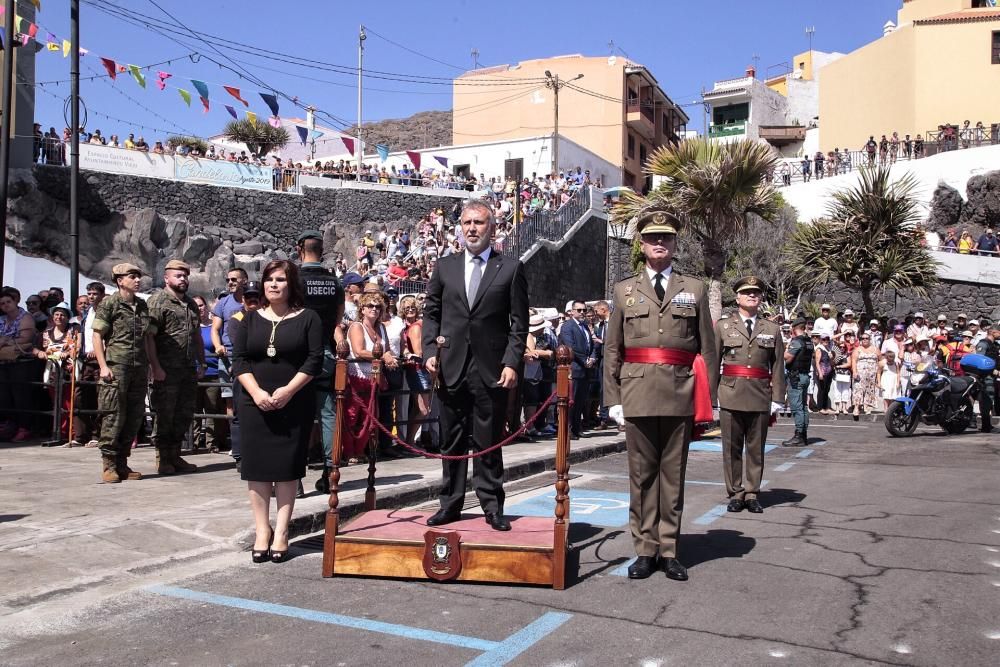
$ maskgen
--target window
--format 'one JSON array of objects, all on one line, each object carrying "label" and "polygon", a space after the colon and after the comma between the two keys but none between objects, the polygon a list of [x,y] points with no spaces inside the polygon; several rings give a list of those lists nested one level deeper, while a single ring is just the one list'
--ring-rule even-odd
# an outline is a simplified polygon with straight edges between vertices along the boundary
[{"label": "window", "polygon": [[627,155],[630,159],[635,157],[635,139],[633,135],[629,132],[627,143]]},{"label": "window", "polygon": [[992,34],[992,53],[991,64],[1000,64],[1000,31],[994,31]]},{"label": "window", "polygon": [[639,157],[641,163],[645,165],[647,158],[647,150],[645,144],[640,144]]}]

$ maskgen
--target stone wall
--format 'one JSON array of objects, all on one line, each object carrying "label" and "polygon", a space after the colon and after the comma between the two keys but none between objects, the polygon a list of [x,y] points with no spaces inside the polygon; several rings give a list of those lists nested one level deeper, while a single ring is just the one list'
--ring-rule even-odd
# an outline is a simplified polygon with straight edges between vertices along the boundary
[{"label": "stone wall", "polygon": [[[304,229],[315,228],[323,231],[328,262],[340,253],[352,261],[354,249],[366,229],[408,227],[432,208],[441,207],[448,211],[458,201],[453,197],[367,190],[305,188],[302,195],[220,187],[122,175],[81,171],[79,199],[80,222],[81,272],[111,282],[110,267],[123,260],[136,263],[157,281],[167,260],[179,256],[192,265],[192,293],[224,286],[224,272],[237,265],[256,275],[269,260],[293,255],[295,238]],[[9,193],[8,241],[22,254],[49,259],[68,266],[70,261],[69,224],[69,169],[37,165],[29,172],[20,172]],[[151,286],[151,279],[145,280],[144,289]]]},{"label": "stone wall", "polygon": [[[943,282],[931,290],[927,299],[900,291],[890,290],[875,299],[875,306],[881,316],[902,317],[914,312],[924,312],[926,316],[934,318],[943,313],[953,319],[960,312],[967,313],[972,318],[983,316],[988,317],[993,321],[1000,321],[1000,291],[993,287],[961,282]],[[829,302],[839,311],[850,308],[860,313],[864,310],[859,292],[849,290],[839,283],[813,292],[807,296],[808,300],[818,303]]]},{"label": "stone wall", "polygon": [[574,299],[592,300],[605,298],[605,275],[607,268],[607,220],[601,216],[593,215],[583,223],[562,247],[546,243],[528,259],[525,265],[529,294],[529,304],[541,307],[556,307],[561,313],[567,301]]}]

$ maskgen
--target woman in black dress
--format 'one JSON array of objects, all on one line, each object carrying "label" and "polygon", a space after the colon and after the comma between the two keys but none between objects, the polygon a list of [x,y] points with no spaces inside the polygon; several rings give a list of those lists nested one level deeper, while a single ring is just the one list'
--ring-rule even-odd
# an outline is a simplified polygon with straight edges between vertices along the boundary
[{"label": "woman in black dress", "polygon": [[[297,267],[288,261],[274,260],[266,266],[262,275],[263,294],[259,311],[233,315],[240,324],[232,328],[233,354],[233,371],[242,387],[237,408],[243,433],[241,478],[248,482],[250,501],[256,525],[256,537],[252,558],[256,562],[286,560],[288,548],[288,526],[292,514],[298,481],[305,475],[308,443],[312,427],[315,398],[310,382],[321,370],[323,352],[320,317],[313,311],[305,309]],[[273,489],[277,505],[276,524],[272,531],[269,521],[269,507]]]}]

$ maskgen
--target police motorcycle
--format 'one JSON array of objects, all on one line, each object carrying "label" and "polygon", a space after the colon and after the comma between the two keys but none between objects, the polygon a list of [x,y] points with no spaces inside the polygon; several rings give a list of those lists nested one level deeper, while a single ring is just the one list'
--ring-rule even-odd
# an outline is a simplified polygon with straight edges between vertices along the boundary
[{"label": "police motorcycle", "polygon": [[965,354],[959,363],[964,375],[957,375],[947,368],[941,367],[933,360],[919,363],[911,377],[911,386],[907,395],[894,400],[886,410],[884,421],[887,430],[892,436],[901,437],[912,436],[921,421],[930,425],[938,425],[951,434],[960,434],[975,423],[974,404],[983,388],[983,378],[993,373],[996,367],[994,359],[981,355]]}]

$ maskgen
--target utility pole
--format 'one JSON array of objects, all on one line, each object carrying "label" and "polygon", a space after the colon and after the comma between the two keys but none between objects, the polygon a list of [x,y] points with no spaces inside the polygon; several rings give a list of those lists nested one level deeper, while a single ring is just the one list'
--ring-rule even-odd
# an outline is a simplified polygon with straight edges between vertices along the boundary
[{"label": "utility pole", "polygon": [[554,129],[552,145],[552,173],[557,175],[558,171],[559,133],[559,90],[573,81],[581,79],[584,75],[581,73],[572,79],[565,81],[560,80],[558,74],[552,75],[550,71],[546,69],[545,73],[546,81],[545,85],[554,91]]},{"label": "utility pole", "polygon": [[6,47],[3,53],[2,104],[2,119],[0,119],[0,284],[7,283],[3,274],[6,242],[7,198],[10,155],[10,136],[13,80],[14,46],[14,0],[5,0],[5,25]]},{"label": "utility pole", "polygon": [[70,198],[70,227],[71,249],[70,276],[70,303],[74,305],[79,294],[79,208],[78,203],[79,159],[80,91],[79,87],[80,73],[79,5],[79,0],[71,0],[71,121],[72,131],[71,135]]},{"label": "utility pole", "polygon": [[473,71],[479,68],[478,58],[480,54],[479,50],[474,47],[471,51],[471,55],[473,66]]},{"label": "utility pole", "polygon": [[363,46],[366,36],[363,25],[360,25],[359,35],[358,56],[358,87],[357,110],[358,117],[357,126],[357,173],[356,178],[360,178],[362,166],[362,157],[363,153],[362,140],[362,88],[363,66]]}]

